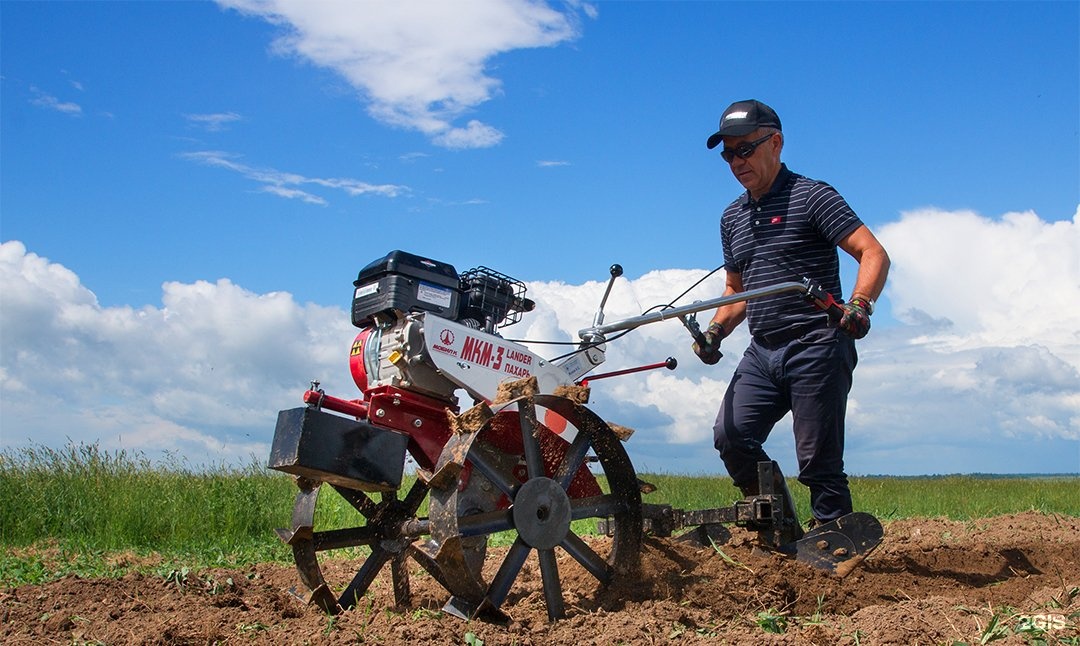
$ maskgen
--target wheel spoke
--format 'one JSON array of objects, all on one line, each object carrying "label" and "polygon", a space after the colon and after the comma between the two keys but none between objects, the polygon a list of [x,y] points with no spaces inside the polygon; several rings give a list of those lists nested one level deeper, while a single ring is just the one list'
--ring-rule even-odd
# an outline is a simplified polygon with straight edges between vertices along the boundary
[{"label": "wheel spoke", "polygon": [[606,518],[621,512],[625,506],[625,502],[613,494],[604,494],[604,495],[575,499],[571,499],[571,520],[578,520],[586,518]]},{"label": "wheel spoke", "polygon": [[512,545],[498,571],[489,586],[487,597],[491,604],[496,608],[500,607],[508,594],[531,549],[519,536]]},{"label": "wheel spoke", "polygon": [[423,483],[421,479],[417,478],[408,493],[402,501],[403,508],[410,514],[415,514],[416,510],[419,508],[429,491],[427,485]]},{"label": "wheel spoke", "polygon": [[611,579],[611,571],[606,561],[602,558],[577,535],[570,533],[565,538],[560,546],[597,579],[606,585]]},{"label": "wheel spoke", "polygon": [[370,520],[378,510],[379,505],[364,493],[360,491],[337,485],[332,485],[335,491],[336,491],[365,518]]},{"label": "wheel spoke", "polygon": [[591,447],[589,436],[585,433],[579,432],[568,448],[564,457],[555,474],[554,478],[564,490],[567,490],[571,482],[584,462]]},{"label": "wheel spoke", "polygon": [[312,539],[312,546],[316,552],[370,544],[377,539],[373,528],[366,526],[360,527],[314,532]]},{"label": "wheel spoke", "polygon": [[538,556],[542,578],[544,594],[548,612],[549,620],[555,620],[563,617],[565,613],[558,568],[553,548],[538,550]]},{"label": "wheel spoke", "polygon": [[462,537],[467,537],[492,534],[498,532],[513,529],[512,511],[505,509],[467,515],[458,518],[458,529]]},{"label": "wheel spoke", "polygon": [[500,470],[496,463],[488,458],[483,451],[476,450],[469,453],[468,461],[490,481],[504,494],[512,499],[515,488],[521,483],[509,473]]},{"label": "wheel spoke", "polygon": [[408,571],[406,565],[406,553],[402,552],[393,556],[390,563],[395,602],[397,606],[402,607],[409,605],[411,598],[411,592]]},{"label": "wheel spoke", "polygon": [[354,607],[359,599],[366,591],[382,568],[393,555],[389,552],[376,546],[370,555],[339,598],[339,605],[346,610]]},{"label": "wheel spoke", "polygon": [[518,408],[519,420],[527,472],[529,478],[541,477],[545,475],[544,463],[537,435],[539,428],[535,407],[531,399],[523,398],[517,404]]},{"label": "wheel spoke", "polygon": [[449,591],[453,591],[455,582],[446,577],[446,572],[439,562],[433,555],[437,551],[437,546],[431,540],[426,544],[411,543],[405,553],[414,560],[424,569],[441,585]]}]

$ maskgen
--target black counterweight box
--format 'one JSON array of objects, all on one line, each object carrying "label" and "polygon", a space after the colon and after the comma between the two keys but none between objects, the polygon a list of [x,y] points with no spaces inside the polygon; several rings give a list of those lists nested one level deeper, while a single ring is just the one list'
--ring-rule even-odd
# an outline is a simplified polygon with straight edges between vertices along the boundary
[{"label": "black counterweight box", "polygon": [[406,450],[410,438],[407,434],[375,426],[367,422],[334,415],[312,407],[300,407],[279,411],[268,467],[291,474],[363,491],[393,491],[401,487]]},{"label": "black counterweight box", "polygon": [[354,326],[363,327],[370,325],[380,313],[394,318],[394,311],[409,312],[428,311],[451,320],[457,320],[461,293],[459,276],[452,265],[420,257],[397,249],[364,267],[354,282],[351,319]]}]

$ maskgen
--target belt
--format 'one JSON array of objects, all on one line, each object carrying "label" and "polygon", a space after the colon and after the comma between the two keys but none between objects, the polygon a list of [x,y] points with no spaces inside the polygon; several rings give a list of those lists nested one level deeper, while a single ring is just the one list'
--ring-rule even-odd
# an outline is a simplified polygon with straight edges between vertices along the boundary
[{"label": "belt", "polygon": [[812,331],[828,327],[827,321],[814,321],[771,332],[757,333],[753,334],[754,341],[761,345],[768,347],[777,347],[799,338]]}]

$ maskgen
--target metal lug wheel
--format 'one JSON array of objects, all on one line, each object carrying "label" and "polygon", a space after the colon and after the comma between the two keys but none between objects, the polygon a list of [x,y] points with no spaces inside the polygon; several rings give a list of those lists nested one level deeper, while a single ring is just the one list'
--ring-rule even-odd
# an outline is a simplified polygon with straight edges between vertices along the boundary
[{"label": "metal lug wheel", "polygon": [[[430,513],[432,538],[440,547],[437,560],[452,596],[445,610],[466,618],[505,619],[501,609],[532,550],[537,554],[549,619],[554,620],[566,615],[555,548],[564,550],[602,585],[610,583],[615,575],[635,572],[639,564],[642,530],[641,500],[636,475],[622,444],[605,422],[585,407],[564,398],[548,395],[537,395],[511,400],[476,431],[453,436],[443,449],[437,470],[455,462],[461,469],[461,479],[479,473],[496,487],[505,504],[489,510],[464,505],[460,480],[432,486]],[[474,560],[477,541],[484,543],[490,535],[503,531],[513,531],[515,538],[490,582],[484,582],[478,565]],[[609,519],[612,530],[610,551],[605,559],[572,529],[571,521],[589,518]],[[571,442],[563,441],[537,420],[537,407],[559,414],[577,432]],[[593,455],[607,482],[609,492],[602,492],[587,464]],[[491,447],[507,447],[506,428],[511,428],[519,453],[500,454]],[[505,421],[515,405],[517,410],[515,424]],[[471,556],[466,546],[473,545]]]},{"label": "metal lug wheel", "polygon": [[[389,564],[396,604],[404,606],[410,603],[410,587],[405,558],[411,556],[427,569],[435,569],[430,558],[415,541],[417,536],[426,532],[426,521],[416,520],[415,513],[428,493],[428,487],[418,480],[401,500],[393,492],[381,494],[378,503],[363,491],[298,477],[297,484],[300,489],[295,501],[290,530],[277,529],[278,537],[291,546],[301,581],[310,591],[309,602],[332,614],[351,609],[366,592],[385,565]],[[358,512],[357,525],[345,528],[320,530],[315,528],[315,512],[320,490],[331,487]],[[372,551],[350,581],[327,583],[318,558],[319,553],[366,545]],[[342,583],[346,584],[339,593],[335,592]]]}]

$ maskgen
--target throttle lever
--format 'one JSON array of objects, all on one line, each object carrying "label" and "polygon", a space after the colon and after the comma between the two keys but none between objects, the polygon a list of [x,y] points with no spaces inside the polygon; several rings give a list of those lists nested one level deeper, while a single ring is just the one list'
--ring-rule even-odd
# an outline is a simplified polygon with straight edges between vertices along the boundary
[{"label": "throttle lever", "polygon": [[681,315],[678,317],[684,326],[690,333],[692,337],[699,347],[703,347],[708,344],[701,330],[695,313],[689,316]]},{"label": "throttle lever", "polygon": [[[689,331],[695,342],[697,348],[702,349],[706,348],[709,344],[705,335],[701,330],[697,318],[696,313],[693,313],[688,316],[680,315],[678,317],[684,326]],[[724,355],[717,349],[716,351],[717,361]]]},{"label": "throttle lever", "polygon": [[623,268],[617,263],[611,265],[609,269],[610,277],[608,282],[599,307],[594,318],[594,327],[598,327],[603,324],[604,318],[604,314],[603,310],[605,306],[616,278],[620,277],[623,273]]}]

